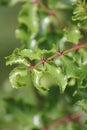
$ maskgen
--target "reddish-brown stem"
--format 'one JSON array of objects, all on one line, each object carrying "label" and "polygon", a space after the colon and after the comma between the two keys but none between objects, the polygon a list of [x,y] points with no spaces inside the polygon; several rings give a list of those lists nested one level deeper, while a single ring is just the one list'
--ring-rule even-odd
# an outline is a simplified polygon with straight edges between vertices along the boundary
[{"label": "reddish-brown stem", "polygon": [[69,49],[62,52],[62,54],[64,54],[72,51],[79,50],[84,46],[87,46],[87,42],[86,44],[78,44],[72,48]]},{"label": "reddish-brown stem", "polygon": [[63,23],[61,21],[56,14],[55,10],[52,10],[47,7],[40,1],[39,0],[39,4],[41,8],[51,16],[55,17],[55,18],[58,22],[61,28],[64,28],[66,25]]},{"label": "reddish-brown stem", "polygon": [[49,57],[46,59],[42,59],[35,65],[33,65],[29,66],[29,70],[32,70],[38,66],[42,64],[45,64],[45,62],[51,61],[55,58],[63,55],[70,52],[74,51],[78,50],[77,51],[81,49],[83,47],[87,46],[87,43],[83,44],[78,44],[75,46],[69,49],[65,50],[62,52],[57,51],[53,56]]},{"label": "reddish-brown stem", "polygon": [[45,127],[41,130],[49,130],[49,128],[47,127]]},{"label": "reddish-brown stem", "polygon": [[77,122],[79,118],[80,120],[80,118],[83,114],[83,112],[78,112],[80,113],[76,113],[65,117],[54,120],[53,122],[46,127],[45,127],[41,130],[50,130],[51,127],[54,127],[58,126],[63,125],[66,123],[68,123],[76,119],[77,119]]},{"label": "reddish-brown stem", "polygon": [[44,65],[46,61],[46,59],[42,58],[44,59],[41,59],[40,63]]},{"label": "reddish-brown stem", "polygon": [[30,2],[37,3],[40,1],[38,0],[33,0]]},{"label": "reddish-brown stem", "polygon": [[51,10],[44,5],[40,0],[39,3],[39,4],[42,9],[49,14],[51,13],[49,12],[53,10]]},{"label": "reddish-brown stem", "polygon": [[49,57],[48,57],[46,61],[51,61],[58,55],[54,54],[53,56]]}]

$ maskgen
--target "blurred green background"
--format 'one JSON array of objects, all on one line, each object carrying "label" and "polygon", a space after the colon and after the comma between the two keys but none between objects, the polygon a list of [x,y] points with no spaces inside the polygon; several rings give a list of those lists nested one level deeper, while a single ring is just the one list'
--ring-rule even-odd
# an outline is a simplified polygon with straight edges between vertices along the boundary
[{"label": "blurred green background", "polygon": [[29,93],[28,89],[30,90],[30,86],[33,86],[31,85],[30,84],[29,88],[27,87],[19,89],[13,89],[10,84],[9,80],[9,76],[10,70],[13,68],[10,66],[6,66],[5,59],[5,57],[11,54],[15,48],[20,47],[21,45],[21,41],[16,38],[15,35],[15,31],[18,26],[18,20],[17,20],[19,12],[21,8],[21,5],[15,5],[17,6],[10,7],[4,6],[0,6],[0,88],[1,86],[0,91],[0,97],[1,99],[6,98],[13,98],[15,97],[17,99],[23,98],[23,100],[27,101],[25,102],[29,102],[30,101],[32,103],[36,101],[34,98],[34,94],[31,101],[31,99],[32,98],[28,98],[32,96],[33,92],[31,94],[31,92]]},{"label": "blurred green background", "polygon": [[15,30],[18,25],[17,18],[20,8],[21,8],[20,5],[16,5],[18,6],[10,7],[0,6],[0,130],[12,130],[12,129],[14,130],[21,129],[19,125],[16,120],[13,119],[9,113],[8,115],[7,108],[8,105],[6,104],[9,104],[9,108],[10,108],[11,102],[10,100],[10,105],[7,100],[8,100],[12,98],[16,97],[16,99],[19,99],[19,97],[23,97],[26,96],[25,99],[26,101],[27,93],[25,92],[27,88],[24,90],[22,89],[18,90],[11,88],[11,85],[10,85],[8,77],[9,77],[9,73],[12,68],[13,67],[7,67],[5,64],[5,57],[11,54],[13,50],[17,47],[20,47],[21,44],[19,40],[16,39],[15,34]]},{"label": "blurred green background", "polygon": [[5,57],[10,54],[11,54],[15,47],[16,47],[20,46],[20,42],[16,39],[15,34],[15,30],[17,26],[17,18],[19,10],[20,9],[19,6],[12,7],[12,8],[10,7],[0,6],[0,83],[2,87],[3,83],[4,81],[5,83],[5,81],[8,77],[8,75],[10,67],[9,68],[5,66],[5,61],[4,57]]},{"label": "blurred green background", "polygon": [[[31,118],[32,117],[28,114],[26,114],[27,112],[32,113],[30,112],[31,106],[31,105],[35,105],[37,103],[37,99],[36,98],[33,89],[32,91],[32,86],[30,83],[29,87],[26,87],[18,89],[13,89],[10,84],[9,80],[9,76],[10,70],[13,68],[10,66],[6,66],[5,62],[5,57],[11,54],[15,48],[20,47],[21,45],[21,41],[17,39],[16,39],[15,35],[15,31],[18,26],[18,22],[17,18],[20,10],[21,9],[21,5],[17,5],[13,7],[1,6],[0,7],[0,130],[26,130],[24,129],[29,130],[30,125],[32,125]],[[31,122],[30,124],[28,123]]]}]

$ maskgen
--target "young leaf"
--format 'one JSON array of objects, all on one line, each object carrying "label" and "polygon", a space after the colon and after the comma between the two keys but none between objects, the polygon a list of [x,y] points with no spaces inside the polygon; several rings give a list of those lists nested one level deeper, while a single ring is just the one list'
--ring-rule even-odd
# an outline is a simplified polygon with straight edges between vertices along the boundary
[{"label": "young leaf", "polygon": [[76,104],[81,107],[83,111],[87,113],[87,100],[83,99],[83,100],[77,102]]},{"label": "young leaf", "polygon": [[21,56],[26,57],[30,59],[31,60],[38,59],[39,61],[41,57],[40,53],[37,52],[37,53],[33,51],[30,49],[23,49],[22,51],[21,49],[20,55],[23,55]]},{"label": "young leaf", "polygon": [[10,82],[13,88],[16,88],[26,86],[26,82],[23,78],[22,80],[20,79],[26,76],[27,76],[28,70],[26,68],[18,67],[14,69],[13,69],[10,74],[9,76]]},{"label": "young leaf", "polygon": [[63,66],[67,76],[68,76],[68,78],[72,77],[73,78],[79,78],[79,77],[81,73],[80,74],[81,70],[80,72],[80,68],[76,63],[75,61],[74,63],[74,60],[68,56],[64,55],[62,57],[61,55],[61,60],[63,64]]},{"label": "young leaf", "polygon": [[29,66],[29,65],[28,61],[24,58],[20,56],[12,55],[11,55],[7,57],[6,58],[7,62],[6,60],[6,65],[21,64],[24,64],[25,66]]},{"label": "young leaf", "polygon": [[82,34],[81,33],[78,29],[74,28],[70,31],[68,30],[64,30],[64,33],[66,38],[68,42],[72,42],[72,43],[76,44],[80,41],[78,40],[82,38]]},{"label": "young leaf", "polygon": [[34,85],[38,90],[43,91],[43,90],[47,90],[47,88],[41,84],[41,79],[43,75],[43,71],[39,71],[35,69],[33,69],[32,72],[32,77]]},{"label": "young leaf", "polygon": [[78,25],[80,28],[87,29],[87,10],[86,12],[87,8],[87,1],[85,0],[78,0],[75,2],[76,8],[75,6],[72,18],[73,21],[78,21]]},{"label": "young leaf", "polygon": [[29,64],[27,60],[21,55],[20,54],[20,49],[16,48],[13,52],[12,55],[9,56],[5,58],[6,60],[6,65],[20,64],[24,64],[25,66],[29,66]]},{"label": "young leaf", "polygon": [[60,89],[61,92],[64,92],[65,89],[67,84],[67,77],[66,76],[61,69],[53,65],[51,65],[47,63],[46,64],[47,70],[48,72],[55,80]]}]

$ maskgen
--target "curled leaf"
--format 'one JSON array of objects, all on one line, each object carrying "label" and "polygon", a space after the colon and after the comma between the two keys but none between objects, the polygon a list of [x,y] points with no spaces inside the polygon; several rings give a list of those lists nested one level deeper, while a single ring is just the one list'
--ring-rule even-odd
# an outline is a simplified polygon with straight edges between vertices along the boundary
[{"label": "curled leaf", "polygon": [[15,56],[11,55],[7,57],[6,58],[7,62],[6,60],[6,65],[21,64],[24,64],[25,66],[29,66],[29,65],[28,61],[24,58],[20,56]]},{"label": "curled leaf", "polygon": [[48,73],[50,73],[50,74],[55,80],[55,81],[59,87],[61,92],[64,92],[65,89],[67,84],[67,77],[66,76],[61,69],[53,65],[46,63],[46,65]]},{"label": "curled leaf", "polygon": [[9,76],[10,82],[13,88],[16,88],[26,86],[26,81],[24,79],[25,76],[27,76],[27,69],[26,68],[18,67],[14,69],[13,69],[10,74]]},{"label": "curled leaf", "polygon": [[32,78],[34,85],[37,89],[41,91],[45,90],[49,89],[41,83],[41,80],[43,76],[44,72],[45,71],[39,71],[35,69],[33,69],[32,72]]},{"label": "curled leaf", "polygon": [[40,53],[35,53],[33,50],[29,49],[23,49],[22,51],[21,49],[20,55],[23,55],[21,56],[26,57],[30,59],[31,60],[38,59],[39,61],[41,57]]}]

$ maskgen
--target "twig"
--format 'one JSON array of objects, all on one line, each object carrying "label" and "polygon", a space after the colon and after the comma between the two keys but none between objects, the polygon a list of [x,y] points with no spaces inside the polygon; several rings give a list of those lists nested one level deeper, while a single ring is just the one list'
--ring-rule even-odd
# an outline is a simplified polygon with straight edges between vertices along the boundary
[{"label": "twig", "polygon": [[50,130],[51,127],[57,127],[55,126],[59,127],[57,126],[64,125],[66,123],[68,123],[76,119],[79,119],[83,114],[83,112],[78,112],[80,113],[76,113],[62,118],[57,119],[52,122],[46,127],[42,128],[42,130]]},{"label": "twig", "polygon": [[87,43],[83,44],[78,44],[72,48],[62,51],[64,52],[57,51],[53,56],[49,57],[46,59],[42,59],[35,65],[31,65],[29,66],[29,70],[32,70],[38,66],[42,64],[45,64],[45,62],[51,61],[55,58],[63,55],[70,52],[74,51],[78,50],[77,51],[81,49],[83,47],[87,46]]},{"label": "twig", "polygon": [[61,21],[56,14],[55,10],[52,10],[47,7],[39,0],[39,2],[38,2],[41,8],[51,16],[55,17],[55,18],[58,22],[61,28],[64,28],[66,25],[63,23]]}]

